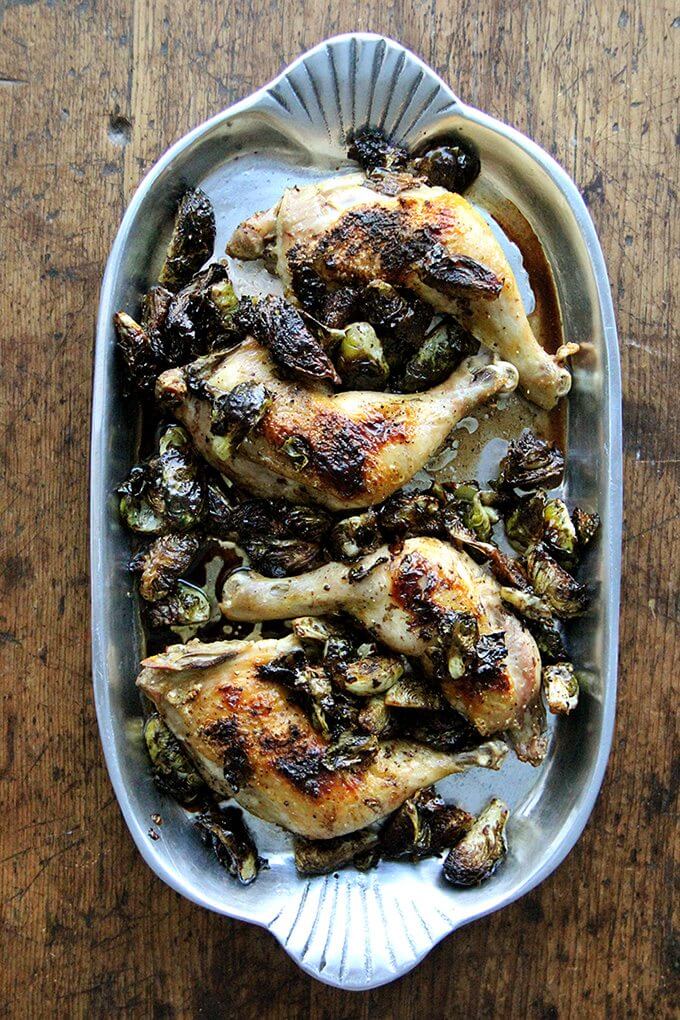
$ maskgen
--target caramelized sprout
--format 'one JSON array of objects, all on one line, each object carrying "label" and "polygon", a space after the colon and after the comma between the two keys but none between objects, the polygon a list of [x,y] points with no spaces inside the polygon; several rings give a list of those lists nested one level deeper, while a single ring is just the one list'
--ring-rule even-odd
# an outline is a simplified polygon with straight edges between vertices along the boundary
[{"label": "caramelized sprout", "polygon": [[555,614],[562,619],[566,619],[581,615],[587,610],[590,600],[589,592],[586,587],[578,582],[549,555],[540,543],[528,553],[525,562],[526,572],[534,591],[551,605]]},{"label": "caramelized sprout", "polygon": [[328,537],[328,546],[333,559],[343,562],[351,562],[377,549],[382,543],[382,538],[378,525],[378,520],[374,509],[369,509],[363,513],[339,521],[330,531]]},{"label": "caramelized sprout", "polygon": [[170,594],[162,599],[149,603],[148,610],[149,623],[154,627],[173,626],[193,626],[197,627],[208,622],[211,614],[210,602],[203,590],[184,580],[179,580]]},{"label": "caramelized sprout", "polygon": [[260,298],[242,298],[235,319],[236,325],[242,333],[250,335],[268,349],[279,369],[289,375],[306,380],[329,381],[339,385],[340,379],[332,363],[317,339],[308,328],[298,310],[282,298],[270,295]]},{"label": "caramelized sprout", "polygon": [[572,664],[568,662],[561,662],[553,665],[546,665],[542,671],[542,685],[548,707],[551,713],[555,714],[568,715],[577,706],[579,694],[579,684]]},{"label": "caramelized sprout", "polygon": [[310,570],[319,565],[322,560],[320,547],[318,543],[295,539],[271,539],[245,538],[242,543],[244,550],[259,573],[269,577],[280,577],[293,576]]},{"label": "caramelized sprout", "polygon": [[481,164],[478,156],[471,144],[461,139],[454,144],[438,146],[429,150],[422,156],[413,161],[413,169],[425,179],[430,186],[439,186],[453,192],[461,193],[468,189],[478,176],[481,169]]},{"label": "caramelized sprout", "polygon": [[553,663],[565,660],[567,654],[564,645],[562,637],[553,618],[536,620],[529,617],[526,621],[527,628],[532,635],[540,652],[541,658],[544,663]]},{"label": "caramelized sprout", "polygon": [[567,566],[574,561],[578,542],[575,528],[566,505],[560,498],[550,499],[546,504],[543,515],[544,521],[543,541],[552,554]]},{"label": "caramelized sprout", "polygon": [[407,493],[398,492],[386,500],[378,510],[378,518],[381,529],[392,538],[400,539],[423,535],[438,535],[442,527],[442,501],[431,491]]},{"label": "caramelized sprout", "polygon": [[494,798],[474,821],[470,829],[448,854],[443,865],[445,878],[454,885],[466,887],[477,885],[491,876],[507,853],[507,845],[504,833],[510,811],[503,802]]},{"label": "caramelized sprout", "polygon": [[473,821],[473,816],[453,805],[447,806],[431,787],[418,791],[390,816],[380,834],[381,851],[384,857],[394,859],[405,858],[417,860],[438,854],[455,843],[468,832]]},{"label": "caramelized sprout", "polygon": [[121,311],[115,314],[113,318],[117,339],[117,346],[124,364],[128,380],[138,392],[147,395],[153,394],[156,379],[164,366],[160,363],[148,332],[125,312]]},{"label": "caramelized sprout", "polygon": [[421,678],[417,678],[412,675],[405,675],[388,690],[385,696],[385,704],[391,708],[408,710],[409,709],[437,710],[445,707],[446,703],[440,691],[434,686]]},{"label": "caramelized sprout", "polygon": [[233,454],[246,437],[258,427],[272,404],[273,397],[263,384],[247,381],[238,384],[228,392],[217,397],[212,401],[211,422],[211,431],[215,436],[224,437],[228,440],[229,454]]},{"label": "caramelized sprout", "polygon": [[153,776],[158,786],[182,804],[191,804],[206,793],[207,789],[181,744],[161,719],[158,713],[154,712],[144,721],[143,734],[145,742],[152,765]]},{"label": "caramelized sprout", "polygon": [[444,381],[462,361],[464,357],[476,353],[479,348],[479,343],[472,335],[453,319],[447,319],[438,326],[427,336],[419,349],[407,363],[399,384],[399,390],[408,393],[426,390]]},{"label": "caramelized sprout", "polygon": [[363,169],[369,171],[377,168],[394,169],[400,169],[405,167],[409,159],[408,150],[392,142],[381,128],[367,126],[356,131],[349,137],[347,153],[349,158],[357,161]]},{"label": "caramelized sprout", "polygon": [[479,486],[476,482],[465,482],[453,486],[451,490],[453,505],[464,525],[482,542],[487,542],[491,539],[493,526],[498,520],[498,515],[492,507],[482,502]]},{"label": "caramelized sprout", "polygon": [[364,829],[347,835],[325,840],[311,840],[296,836],[294,843],[295,868],[301,876],[310,876],[328,874],[354,863],[376,847],[378,843],[378,835],[370,830]]},{"label": "caramelized sprout", "polygon": [[538,437],[529,429],[525,429],[517,439],[511,443],[505,456],[501,461],[498,485],[499,489],[508,489],[517,488],[525,490],[533,490],[541,487],[549,489],[561,483],[564,471],[564,456],[557,447]]},{"label": "caramelized sprout", "polygon": [[199,550],[201,542],[195,534],[170,533],[157,539],[145,550],[133,560],[131,567],[141,572],[139,591],[142,598],[150,602],[157,602],[170,594],[176,586],[177,580],[191,565]]},{"label": "caramelized sprout", "polygon": [[216,350],[222,351],[233,346],[240,338],[235,325],[233,312],[225,315],[214,300],[215,294],[233,294],[226,262],[213,262],[192,278],[190,282],[171,298],[162,328],[158,332],[157,342],[163,351],[165,362],[168,366],[182,365],[200,356]]},{"label": "caramelized sprout", "polygon": [[401,659],[393,656],[371,654],[348,662],[332,663],[332,680],[347,692],[357,696],[370,696],[387,691],[394,686],[404,673],[404,665]]},{"label": "caramelized sprout", "polygon": [[579,545],[583,548],[587,547],[592,541],[600,526],[600,516],[596,513],[589,513],[576,506],[572,512],[572,517]]},{"label": "caramelized sprout", "polygon": [[507,586],[501,586],[500,593],[502,601],[511,607],[521,616],[531,620],[548,622],[552,621],[552,608],[547,602],[530,589],[522,590]]},{"label": "caramelized sprout", "polygon": [[242,811],[234,807],[227,807],[220,810],[214,809],[199,816],[195,823],[203,842],[213,850],[220,864],[243,885],[250,885],[257,878],[260,871],[267,866],[267,862],[259,856],[252,836],[243,819]]},{"label": "caramelized sprout", "polygon": [[383,738],[388,735],[392,722],[391,714],[383,696],[373,696],[366,699],[365,704],[360,708],[358,716],[358,726],[365,732]]},{"label": "caramelized sprout", "polygon": [[384,389],[389,373],[389,366],[384,356],[382,345],[373,327],[368,322],[356,322],[346,327],[337,355],[337,367],[343,383],[346,387],[359,390],[380,391]]},{"label": "caramelized sprout", "polygon": [[191,278],[212,255],[215,241],[216,231],[214,211],[210,200],[199,188],[184,195],[179,206],[172,235],[164,264],[159,275],[159,281],[162,285],[175,292],[188,282]]},{"label": "caramelized sprout", "polygon": [[506,518],[504,524],[506,536],[512,546],[517,552],[524,553],[541,540],[545,528],[544,513],[546,505],[545,493],[541,491],[519,501],[515,507]]},{"label": "caramelized sprout", "polygon": [[233,533],[258,570],[267,576],[278,577],[293,575],[310,569],[319,564],[321,557],[321,542],[330,522],[327,514],[318,509],[295,505],[284,500],[248,499],[231,508],[230,521]]},{"label": "caramelized sprout", "polygon": [[180,426],[172,425],[165,430],[159,442],[159,454],[147,463],[133,467],[126,481],[119,488],[121,516],[128,527],[135,531],[150,534],[161,534],[172,530],[185,531],[195,526],[201,519],[205,495],[202,471],[186,432]]}]

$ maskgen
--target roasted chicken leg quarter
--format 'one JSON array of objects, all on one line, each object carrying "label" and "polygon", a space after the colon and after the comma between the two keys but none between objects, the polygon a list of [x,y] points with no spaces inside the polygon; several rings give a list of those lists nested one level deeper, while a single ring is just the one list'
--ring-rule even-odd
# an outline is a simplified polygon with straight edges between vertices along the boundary
[{"label": "roasted chicken leg quarter", "polygon": [[329,767],[324,756],[330,744],[313,729],[306,715],[284,687],[263,677],[259,671],[273,659],[299,647],[296,637],[252,642],[233,641],[175,646],[144,661],[137,683],[156,706],[164,721],[186,748],[206,782],[221,796],[232,797],[253,814],[310,838],[331,838],[359,829],[395,810],[414,792],[446,776],[476,766],[498,768],[507,749],[501,741],[492,741],[456,754],[434,750],[422,744],[398,739],[378,743],[370,760],[360,767]]},{"label": "roasted chicken leg quarter", "polygon": [[[187,426],[199,451],[218,470],[246,486],[254,494],[270,497],[285,496],[299,502],[316,502],[335,509],[362,507],[379,502],[410,480],[442,443],[453,426],[479,404],[516,387],[517,373],[513,366],[505,362],[490,363],[483,356],[466,359],[445,383],[420,394],[393,394],[359,391],[334,392],[326,383],[309,384],[280,378],[265,348],[249,338],[233,351],[201,359],[186,369],[170,369],[157,380],[156,396],[168,403],[176,417]],[[212,430],[210,393],[216,399],[244,383],[260,383],[274,397],[263,419],[235,451],[226,439]],[[187,385],[187,377],[201,380],[201,392]]]},{"label": "roasted chicken leg quarter", "polygon": [[236,230],[226,250],[240,259],[259,258],[267,247],[273,246],[278,272],[289,294],[294,292],[296,276],[310,272],[332,286],[347,283],[355,284],[381,280],[411,289],[438,311],[454,314],[483,344],[517,367],[523,392],[534,402],[549,409],[570,390],[571,378],[567,369],[539,345],[530,327],[512,269],[489,225],[465,198],[439,187],[430,187],[415,178],[402,180],[396,194],[389,187],[386,194],[360,173],[336,176],[316,184],[288,189],[273,209],[250,218]]},{"label": "roasted chicken leg quarter", "polygon": [[533,638],[503,606],[498,582],[468,555],[439,540],[425,537],[406,540],[398,552],[385,546],[349,567],[335,562],[295,577],[271,579],[243,569],[228,576],[223,589],[221,607],[226,616],[235,620],[271,620],[344,611],[355,617],[392,650],[421,659],[427,671],[432,671],[433,654],[455,613],[473,617],[481,636],[503,633],[506,655],[501,669],[484,677],[450,676],[442,681],[443,692],[454,708],[466,716],[484,735],[523,726],[526,711],[540,695],[540,656]]}]

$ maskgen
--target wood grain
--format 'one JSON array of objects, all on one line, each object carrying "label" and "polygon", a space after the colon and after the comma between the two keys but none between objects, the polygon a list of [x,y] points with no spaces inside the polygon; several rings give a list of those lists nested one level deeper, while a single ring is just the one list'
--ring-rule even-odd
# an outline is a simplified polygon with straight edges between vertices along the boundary
[{"label": "wood grain", "polygon": [[[677,726],[680,429],[675,384],[680,365],[675,291],[680,285],[677,195],[679,16],[663,0],[520,0],[399,0],[371,5],[353,0],[254,0],[247,2],[156,0],[0,0],[0,236],[2,361],[0,590],[2,857],[3,1006],[5,1015],[91,1017],[431,1017],[665,1017],[676,1011],[680,937],[672,912],[678,785]],[[152,160],[189,128],[270,78],[302,50],[330,34],[357,28],[385,32],[420,53],[464,98],[524,130],[557,157],[582,187],[603,241],[617,310],[624,372],[626,503],[619,715],[614,750],[602,794],[582,840],[557,873],[521,902],[454,935],[397,984],[360,996],[327,989],[299,972],[267,933],[208,914],[178,897],[146,870],[124,826],[104,769],[94,718],[89,671],[87,564],[87,462],[92,348],[97,297],[104,261],[127,201]]]}]

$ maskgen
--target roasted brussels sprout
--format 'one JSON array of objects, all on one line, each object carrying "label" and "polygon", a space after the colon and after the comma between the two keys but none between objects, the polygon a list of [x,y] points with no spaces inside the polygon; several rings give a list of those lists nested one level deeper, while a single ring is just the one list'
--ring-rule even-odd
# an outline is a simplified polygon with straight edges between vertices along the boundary
[{"label": "roasted brussels sprout", "polygon": [[348,661],[329,661],[332,680],[344,690],[356,696],[370,696],[388,691],[404,675],[404,663],[399,657],[376,654],[370,654]]},{"label": "roasted brussels sprout", "polygon": [[334,630],[329,625],[323,618],[307,616],[295,618],[291,622],[291,629],[302,644],[308,657],[311,650],[314,654],[324,647]]},{"label": "roasted brussels sprout", "polygon": [[587,588],[578,582],[547,553],[543,545],[539,543],[528,554],[525,560],[525,568],[527,576],[535,592],[551,605],[555,614],[562,619],[566,619],[581,615],[587,610],[590,600],[590,594]]},{"label": "roasted brussels sprout", "polygon": [[372,508],[363,513],[340,520],[331,530],[328,535],[328,547],[333,559],[343,562],[350,562],[375,550],[382,544],[382,536],[379,529],[377,515]]},{"label": "roasted brussels sprout", "polygon": [[504,833],[510,811],[503,802],[494,798],[474,821],[470,829],[448,854],[443,865],[444,877],[454,885],[466,887],[477,885],[491,876],[507,853],[507,845]]},{"label": "roasted brussels sprout", "polygon": [[549,489],[561,483],[564,471],[564,456],[557,447],[538,437],[529,429],[525,429],[516,440],[511,443],[505,456],[500,463],[500,471],[497,484],[500,490],[517,488],[525,490],[533,490],[541,487]]},{"label": "roasted brussels sprout", "polygon": [[249,334],[268,349],[273,359],[281,370],[293,376],[308,380],[327,380],[339,385],[340,379],[335,368],[317,339],[308,328],[299,312],[290,303],[279,297],[270,295],[260,298],[242,298],[234,318],[237,327],[243,334]]},{"label": "roasted brussels sprout", "polygon": [[334,689],[329,678],[324,669],[309,664],[303,650],[297,650],[277,658],[260,668],[261,678],[280,683],[294,693],[307,714],[313,726],[328,739],[334,739],[355,725],[358,713],[358,704],[341,692]]},{"label": "roasted brussels sprout", "polygon": [[392,726],[392,718],[383,696],[374,696],[366,699],[365,703],[360,709],[358,715],[358,725],[360,729],[367,733],[383,738],[387,736]]},{"label": "roasted brussels sprout", "polygon": [[182,804],[191,804],[207,793],[207,788],[181,744],[155,711],[144,721],[143,734],[145,742],[152,765],[152,774],[158,786]]},{"label": "roasted brussels sprout", "polygon": [[482,167],[479,158],[470,142],[459,139],[454,144],[438,146],[427,151],[424,155],[413,160],[413,168],[419,175],[423,176],[430,186],[439,186],[453,192],[461,193],[468,189],[478,176]]},{"label": "roasted brussels sprout", "polygon": [[212,482],[206,484],[205,497],[204,524],[211,535],[220,538],[228,538],[234,530],[232,522],[232,504],[220,487]]},{"label": "roasted brussels sprout", "polygon": [[195,823],[203,842],[213,850],[220,864],[243,885],[249,885],[254,882],[261,870],[267,866],[267,862],[259,856],[252,836],[243,819],[242,812],[237,808],[229,806],[220,810],[214,809],[199,816]]},{"label": "roasted brussels sprout", "polygon": [[249,499],[234,506],[230,513],[231,529],[259,572],[271,577],[282,577],[306,571],[317,565],[322,559],[321,544],[330,522],[329,516],[319,509],[300,506],[281,500]]},{"label": "roasted brussels sprout", "polygon": [[564,645],[560,632],[554,619],[535,619],[529,618],[525,620],[527,628],[533,637],[539,650],[543,663],[553,663],[565,660],[567,654]]},{"label": "roasted brussels sprout", "polygon": [[498,515],[492,506],[485,504],[482,500],[479,485],[472,481],[453,485],[450,490],[453,504],[465,526],[481,541],[487,542],[491,539],[493,526],[499,520]]},{"label": "roasted brussels sprout", "polygon": [[388,498],[378,510],[378,519],[380,527],[390,538],[400,539],[424,535],[434,536],[439,534],[442,528],[442,512],[443,504],[436,494],[431,491],[406,493],[399,492]]},{"label": "roasted brussels sprout", "polygon": [[542,671],[542,685],[548,707],[551,713],[567,715],[577,706],[579,694],[579,684],[572,664],[568,662],[560,662],[553,665],[546,665]]},{"label": "roasted brussels sprout", "polygon": [[440,691],[431,683],[421,678],[408,674],[399,679],[387,692],[385,696],[385,703],[388,707],[407,710],[412,709],[437,710],[445,708],[446,703]]},{"label": "roasted brussels sprout", "polygon": [[167,626],[199,626],[208,622],[211,614],[210,603],[204,591],[184,580],[179,580],[171,592],[163,598],[148,604],[147,613],[150,625],[157,628]]},{"label": "roasted brussels sprout", "polygon": [[568,566],[575,561],[578,541],[575,528],[566,505],[561,499],[556,498],[547,501],[543,514],[544,526],[542,541],[554,556],[564,564]]},{"label": "roasted brussels sprout", "polygon": [[228,454],[232,455],[247,436],[258,427],[272,404],[273,396],[263,384],[251,381],[246,381],[237,384],[233,389],[215,398],[212,403],[211,418],[211,430],[214,435],[225,439],[225,445],[220,444],[220,455],[224,456],[228,449]]},{"label": "roasted brussels sprout", "polygon": [[443,511],[443,531],[456,545],[460,545],[475,558],[488,562],[492,572],[502,585],[513,586],[524,591],[528,586],[528,581],[523,567],[518,560],[507,555],[497,548],[494,543],[480,541],[468,527],[461,520],[459,507],[450,503]]},{"label": "roasted brussels sprout", "polygon": [[476,353],[479,348],[479,342],[454,319],[447,318],[427,336],[419,349],[407,363],[397,386],[399,391],[409,393],[427,390],[445,380],[467,355]]},{"label": "roasted brussels sprout", "polygon": [[417,792],[389,817],[380,834],[380,846],[383,857],[394,859],[405,858],[417,860],[438,854],[458,841],[468,831],[473,822],[473,816],[453,805],[447,806],[440,796],[430,787]]},{"label": "roasted brussels sprout", "polygon": [[159,333],[158,342],[164,352],[167,366],[181,365],[213,350],[224,350],[234,345],[240,338],[235,322],[235,310],[231,302],[238,304],[229,280],[227,264],[223,262],[214,262],[196,275],[190,282],[171,298],[163,326]]},{"label": "roasted brussels sprout", "polygon": [[477,620],[472,614],[452,612],[448,621],[447,632],[448,643],[447,666],[448,675],[455,679],[462,677],[469,669],[474,657],[477,646],[480,640]]},{"label": "roasted brussels sprout", "polygon": [[146,294],[142,303],[142,316],[141,323],[143,328],[151,335],[157,333],[163,329],[168,311],[173,298],[173,293],[161,285],[155,285]]},{"label": "roasted brussels sprout", "polygon": [[160,363],[148,332],[126,313],[121,311],[115,314],[113,318],[117,339],[117,346],[125,366],[126,373],[130,385],[140,393],[146,395],[152,395],[157,377],[164,366]]},{"label": "roasted brussels sprout", "polygon": [[[341,331],[357,318],[358,313],[360,292],[358,288],[351,286],[341,286],[334,290],[328,291],[319,304],[318,315],[320,321],[327,329]],[[334,341],[340,338],[330,337]]]},{"label": "roasted brussels sprout", "polygon": [[170,425],[159,440],[159,454],[147,463],[133,467],[127,479],[119,488],[121,516],[128,527],[135,531],[150,534],[161,534],[170,531],[187,531],[201,520],[205,496],[203,474],[186,432],[178,425]]},{"label": "roasted brussels sprout", "polygon": [[505,519],[504,524],[506,536],[512,546],[517,552],[524,553],[542,539],[545,527],[544,514],[546,503],[546,498],[543,490],[534,494],[521,499]]},{"label": "roasted brussels sprout", "polygon": [[295,868],[301,876],[311,876],[331,873],[353,863],[356,865],[356,860],[375,848],[379,842],[377,833],[364,829],[347,835],[325,840],[311,840],[296,836],[294,843]]},{"label": "roasted brussels sprout", "polygon": [[[442,700],[437,705],[437,710],[402,708],[392,714],[400,735],[408,739],[448,753],[457,753],[478,747],[482,738],[476,729]],[[389,692],[385,697],[386,703],[390,705]]]},{"label": "roasted brussels sprout", "polygon": [[162,285],[175,292],[188,282],[191,278],[212,255],[216,236],[216,229],[214,211],[210,201],[203,191],[196,189],[185,194],[180,203],[165,261],[159,276],[159,281]]},{"label": "roasted brussels sprout", "polygon": [[292,576],[313,569],[321,563],[323,559],[319,544],[298,539],[255,539],[243,539],[243,547],[255,568],[262,574],[269,577],[279,577]]},{"label": "roasted brussels sprout", "polygon": [[579,545],[582,548],[587,547],[593,539],[599,528],[600,524],[600,516],[596,513],[589,513],[576,506],[572,512],[572,518],[576,533]]},{"label": "roasted brussels sprout", "polygon": [[336,742],[326,749],[322,757],[321,764],[326,771],[333,772],[348,769],[361,769],[367,767],[376,757],[378,753],[378,741],[373,735],[343,733]]},{"label": "roasted brussels sprout", "polygon": [[155,602],[169,595],[175,587],[178,579],[190,566],[197,554],[201,545],[200,539],[194,534],[171,533],[155,540],[150,546],[135,557],[131,564],[132,570],[140,572],[139,592],[142,598],[150,602]]},{"label": "roasted brussels sprout", "polygon": [[356,322],[346,327],[337,354],[337,367],[343,383],[348,388],[361,390],[380,391],[384,389],[389,373],[389,366],[384,356],[382,345],[373,327],[368,322]]},{"label": "roasted brussels sprout", "polygon": [[482,687],[492,684],[506,668],[507,649],[505,641],[505,632],[500,632],[483,635],[476,643],[466,672],[472,677],[477,685]]},{"label": "roasted brussels sprout", "polygon": [[380,128],[367,126],[356,131],[349,137],[347,153],[350,159],[356,160],[364,170],[372,171],[376,168],[397,169],[405,168],[410,158],[408,150],[390,141],[385,132]]}]

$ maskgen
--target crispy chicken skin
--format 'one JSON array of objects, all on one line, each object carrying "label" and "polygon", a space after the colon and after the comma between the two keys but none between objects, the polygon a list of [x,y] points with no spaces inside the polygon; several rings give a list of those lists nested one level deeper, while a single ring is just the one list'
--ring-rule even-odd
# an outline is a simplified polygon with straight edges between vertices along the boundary
[{"label": "crispy chicken skin", "polygon": [[364,768],[319,769],[319,759],[329,744],[314,731],[306,715],[281,685],[260,677],[259,669],[276,657],[297,647],[297,639],[291,637],[277,640],[233,641],[175,646],[144,661],[137,683],[152,701],[171,730],[182,741],[207,783],[219,794],[236,799],[247,811],[309,838],[330,838],[357,830],[394,810],[417,790],[451,774],[476,766],[498,768],[507,748],[501,741],[492,741],[470,751],[453,754],[436,751],[417,743],[400,740],[380,742],[376,757]]},{"label": "crispy chicken skin", "polygon": [[378,279],[409,288],[439,311],[452,313],[487,347],[517,367],[523,393],[539,406],[550,408],[571,389],[570,373],[539,345],[529,324],[512,270],[489,225],[465,198],[439,187],[430,187],[415,178],[396,194],[384,194],[361,174],[347,174],[307,186],[288,189],[273,209],[255,215],[239,226],[228,244],[228,254],[245,260],[260,257],[267,246],[274,245],[278,273],[288,293],[294,292],[296,276],[301,270],[315,273],[329,284],[366,283]]},{"label": "crispy chicken skin", "polygon": [[[425,393],[401,395],[361,391],[334,392],[326,383],[311,384],[281,379],[265,349],[250,338],[234,350],[222,355],[211,355],[190,366],[195,375],[201,375],[212,393],[228,392],[240,383],[252,381],[263,384],[274,398],[262,421],[234,453],[224,439],[211,433],[210,403],[187,388],[182,368],[168,370],[157,380],[156,395],[169,403],[174,414],[189,430],[199,451],[215,468],[246,486],[253,494],[270,497],[285,496],[299,502],[316,502],[334,509],[364,507],[381,501],[408,481],[442,443],[455,423],[493,395],[514,390],[518,376],[513,366],[503,362],[490,364],[484,357],[467,358],[445,382]],[[301,459],[290,457],[285,446],[292,439],[302,451]]]},{"label": "crispy chicken skin", "polygon": [[520,727],[540,692],[540,656],[533,638],[503,606],[498,582],[467,555],[441,540],[423,537],[406,540],[400,550],[390,550],[386,545],[358,562],[353,568],[335,562],[295,577],[268,579],[252,571],[240,570],[227,577],[222,594],[221,609],[228,618],[236,620],[267,620],[344,611],[352,615],[394,651],[421,658],[427,670],[431,667],[431,653],[436,644],[438,622],[450,611],[474,615],[481,635],[504,632],[507,655],[504,669],[491,682],[481,685],[465,677],[445,681],[441,687],[451,705],[467,717],[483,735]]}]

